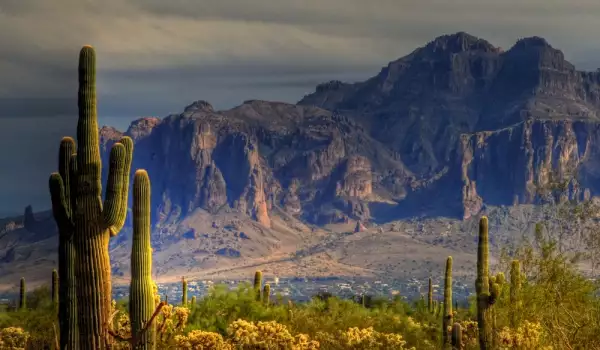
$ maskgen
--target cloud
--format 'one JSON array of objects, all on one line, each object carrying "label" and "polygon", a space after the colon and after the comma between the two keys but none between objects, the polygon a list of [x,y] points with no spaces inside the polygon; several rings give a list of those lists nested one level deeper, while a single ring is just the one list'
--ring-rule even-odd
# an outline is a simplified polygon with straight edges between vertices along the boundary
[{"label": "cloud", "polygon": [[320,82],[335,79],[351,81],[364,79],[377,73],[381,67],[440,35],[462,31],[487,39],[495,45],[508,48],[519,38],[536,35],[545,37],[555,47],[562,49],[569,60],[585,69],[595,69],[600,58],[600,39],[597,35],[597,20],[600,16],[600,3],[596,0],[503,0],[254,0],[250,1],[230,0],[60,0],[1,0],[0,5],[0,32],[8,35],[0,35],[0,115],[2,126],[0,133],[2,148],[16,151],[0,153],[0,163],[12,165],[0,171],[1,194],[0,211],[32,203],[47,206],[45,189],[48,173],[53,170],[57,144],[62,135],[73,135],[77,82],[77,54],[83,44],[94,44],[98,57],[98,108],[102,123],[109,120],[122,128],[130,118],[141,115],[162,115],[179,112],[193,100],[206,99],[219,110],[237,105],[250,98],[295,102]]}]

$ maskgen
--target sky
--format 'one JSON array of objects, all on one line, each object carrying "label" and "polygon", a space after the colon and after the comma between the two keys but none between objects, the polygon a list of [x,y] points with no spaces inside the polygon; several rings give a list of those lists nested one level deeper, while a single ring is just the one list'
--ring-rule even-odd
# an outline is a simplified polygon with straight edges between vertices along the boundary
[{"label": "sky", "polygon": [[141,116],[161,116],[181,112],[186,105],[198,99],[208,100],[216,109],[230,108],[250,99],[296,102],[305,94],[312,92],[317,84],[328,80],[359,81],[375,75],[383,66],[441,35],[464,31],[507,49],[519,38],[537,35],[545,38],[580,69],[593,70],[600,66],[600,38],[597,25],[600,21],[600,0],[368,0],[86,0],[0,0],[0,92],[0,214],[21,213],[26,205],[33,204],[35,210],[48,209],[47,176],[56,168],[58,143],[63,135],[73,135],[76,123],[77,57],[82,45],[91,44],[96,48],[98,69],[97,80],[99,122],[125,129],[130,121]]}]

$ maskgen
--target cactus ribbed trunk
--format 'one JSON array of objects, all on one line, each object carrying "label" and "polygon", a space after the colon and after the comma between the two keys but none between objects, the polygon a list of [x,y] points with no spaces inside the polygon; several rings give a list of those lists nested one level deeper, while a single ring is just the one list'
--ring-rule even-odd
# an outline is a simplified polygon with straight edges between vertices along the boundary
[{"label": "cactus ribbed trunk", "polygon": [[443,339],[445,347],[449,347],[451,340],[451,329],[453,322],[452,295],[452,263],[453,261],[451,256],[448,256],[446,263],[446,267],[444,283],[444,292],[443,315]]},{"label": "cactus ribbed trunk", "polygon": [[434,309],[433,292],[432,278],[430,277],[429,276],[428,283],[428,309],[430,313],[434,313]]},{"label": "cactus ribbed trunk", "polygon": [[104,203],[101,198],[101,165],[96,107],[95,69],[96,61],[94,48],[84,45],[79,54],[79,84],[78,97],[79,117],[77,127],[77,151],[74,163],[68,168],[73,170],[71,181],[76,181],[71,187],[70,194],[66,192],[68,182],[61,172],[52,174],[50,180],[50,190],[52,198],[54,216],[59,226],[64,225],[63,231],[73,230],[73,243],[76,252],[74,265],[77,284],[76,292],[79,340],[79,349],[105,349],[108,335],[107,331],[112,292],[110,260],[108,252],[109,238],[117,234],[124,225],[127,209],[127,202],[133,143],[129,137],[124,137],[111,148],[109,163],[108,181]]},{"label": "cactus ribbed trunk", "polygon": [[55,268],[52,272],[51,289],[51,293],[52,303],[54,307],[57,307],[58,303],[58,273],[56,269]]},{"label": "cactus ribbed trunk", "polygon": [[261,297],[262,274],[262,272],[260,271],[256,271],[255,274],[254,278],[254,282],[253,287],[256,294],[256,300],[260,302],[262,300]]},{"label": "cactus ribbed trunk", "polygon": [[[152,252],[150,235],[151,231],[151,218],[150,197],[151,187],[147,172],[143,169],[135,172],[133,188],[133,240],[131,258],[131,276],[129,300],[129,310],[131,322],[131,329],[132,337],[138,336],[154,312],[155,307],[154,284],[152,280]],[[139,340],[135,348],[144,350],[155,349],[156,324],[152,324]]]},{"label": "cactus ribbed trunk", "polygon": [[19,304],[19,309],[22,310],[26,309],[26,289],[25,278],[21,278],[20,281],[20,285]]},{"label": "cactus ribbed trunk", "polygon": [[194,308],[196,304],[196,296],[192,296],[191,301],[191,307]]},{"label": "cactus ribbed trunk", "polygon": [[181,302],[182,306],[187,307],[188,305],[188,292],[187,281],[182,276],[182,297]]}]

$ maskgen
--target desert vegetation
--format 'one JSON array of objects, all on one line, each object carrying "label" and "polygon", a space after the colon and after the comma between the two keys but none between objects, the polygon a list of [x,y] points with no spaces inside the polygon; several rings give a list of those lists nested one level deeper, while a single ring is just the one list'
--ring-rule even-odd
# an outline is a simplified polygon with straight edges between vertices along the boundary
[{"label": "desert vegetation", "polygon": [[[447,257],[442,295],[434,295],[431,280],[428,295],[414,301],[361,296],[355,300],[343,300],[334,296],[320,295],[305,303],[295,303],[272,293],[269,284],[263,284],[263,274],[257,270],[252,284],[242,284],[232,291],[225,286],[215,286],[207,296],[188,296],[187,281],[182,278],[183,294],[180,301],[173,305],[161,299],[152,277],[151,217],[150,200],[151,180],[145,170],[137,169],[133,178],[132,195],[133,241],[131,253],[131,280],[128,300],[111,301],[111,275],[108,241],[122,229],[127,212],[133,141],[125,136],[111,150],[105,200],[101,201],[101,172],[95,92],[95,50],[87,45],[81,49],[79,61],[79,117],[76,140],[65,136],[60,145],[58,172],[51,175],[49,183],[54,216],[59,229],[59,265],[57,271],[49,271],[50,286],[40,288],[28,293],[25,278],[20,281],[20,294],[15,306],[0,313],[0,349],[454,349],[600,349],[600,301],[596,282],[584,277],[577,265],[585,256],[563,248],[568,235],[554,233],[554,227],[543,222],[536,223],[534,237],[525,237],[519,244],[504,250],[498,265],[490,268],[488,218],[481,217],[479,224],[475,290],[468,308],[457,308],[452,297],[452,257]],[[567,224],[594,222],[595,207],[591,201],[572,203],[566,201],[561,212]],[[593,234],[586,234],[590,247],[596,247]],[[563,225],[566,232],[574,227]]]}]

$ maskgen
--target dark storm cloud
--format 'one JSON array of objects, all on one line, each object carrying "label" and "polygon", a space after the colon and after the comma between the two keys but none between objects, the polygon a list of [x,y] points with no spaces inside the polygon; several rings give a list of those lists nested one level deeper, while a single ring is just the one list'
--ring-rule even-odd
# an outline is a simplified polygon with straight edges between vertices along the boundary
[{"label": "dark storm cloud", "polygon": [[37,207],[49,207],[46,192],[47,175],[54,170],[57,146],[62,135],[73,135],[76,121],[77,57],[80,47],[85,44],[95,45],[98,57],[98,108],[101,123],[113,123],[123,130],[132,117],[143,115],[161,116],[182,111],[184,106],[197,99],[209,100],[217,109],[229,108],[249,99],[262,99],[295,102],[320,82],[336,79],[349,81],[362,80],[375,74],[390,61],[407,54],[440,35],[462,31],[487,39],[494,45],[508,48],[519,38],[535,35],[546,37],[552,45],[563,50],[566,57],[581,68],[596,69],[600,60],[600,40],[596,32],[600,16],[600,3],[596,0],[503,0],[284,0],[101,0],[0,0],[0,90],[0,144],[5,151],[0,153],[0,164],[11,164],[0,171],[0,211],[13,210],[20,212],[25,205],[32,203]]}]

